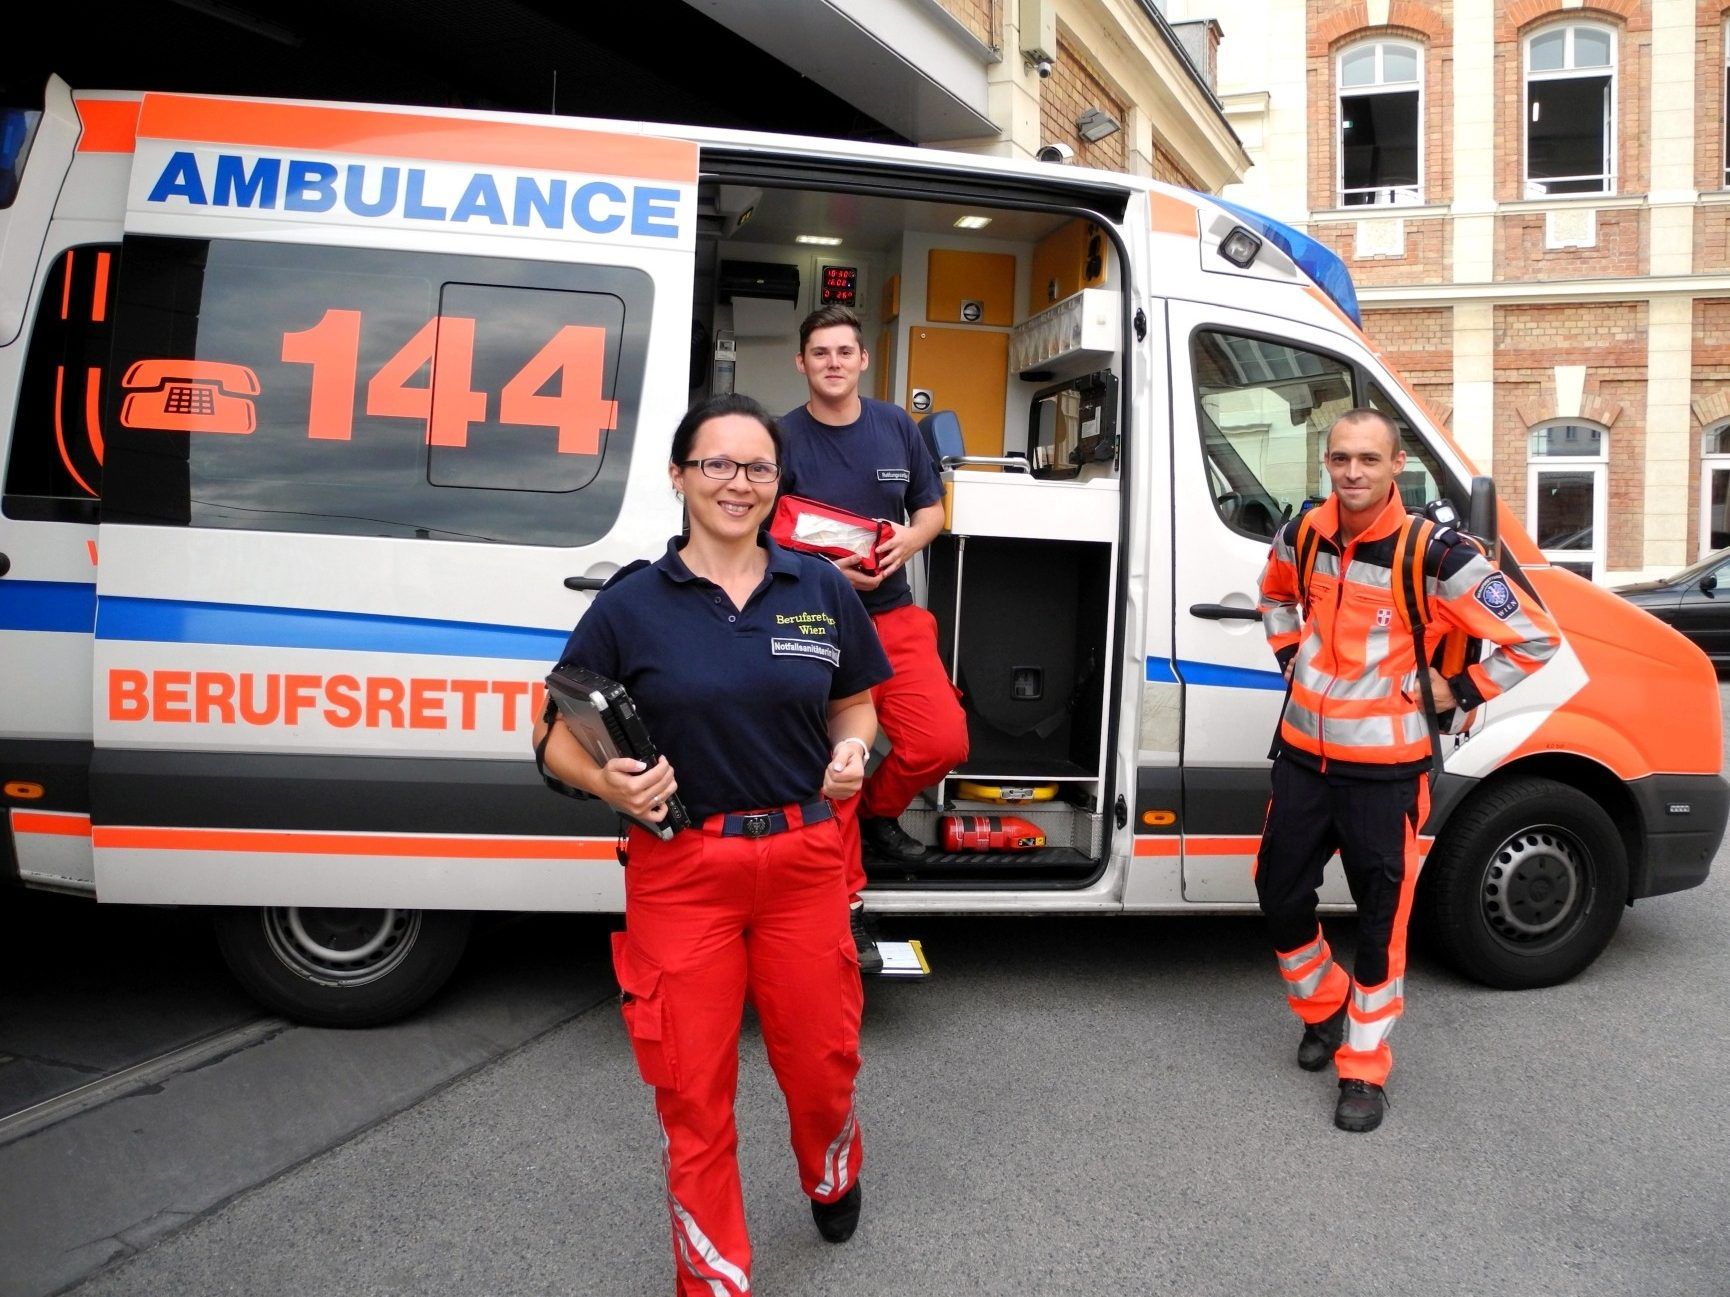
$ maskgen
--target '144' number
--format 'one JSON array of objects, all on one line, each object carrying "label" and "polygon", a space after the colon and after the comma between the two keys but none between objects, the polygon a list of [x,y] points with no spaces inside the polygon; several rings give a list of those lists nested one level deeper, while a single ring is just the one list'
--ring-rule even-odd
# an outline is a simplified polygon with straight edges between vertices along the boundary
[{"label": "'144' number", "polygon": [[[487,421],[488,393],[471,389],[476,320],[459,316],[435,316],[366,382],[366,415],[423,420],[430,446],[466,447],[470,424]],[[559,454],[598,454],[601,433],[616,427],[618,402],[601,396],[606,334],[601,326],[565,325],[505,384],[499,395],[499,422],[556,428]],[[311,329],[282,335],[282,360],[313,366],[308,431],[309,438],[346,441],[352,438],[362,313],[332,309]],[[424,386],[411,385],[412,378],[430,363],[431,378]],[[553,395],[541,390],[557,379]]]}]

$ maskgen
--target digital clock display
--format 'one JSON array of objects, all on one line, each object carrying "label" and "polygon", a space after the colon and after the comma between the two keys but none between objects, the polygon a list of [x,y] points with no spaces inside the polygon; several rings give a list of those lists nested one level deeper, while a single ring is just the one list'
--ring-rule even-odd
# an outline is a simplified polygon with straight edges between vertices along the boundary
[{"label": "digital clock display", "polygon": [[822,268],[819,296],[819,305],[840,305],[852,307],[856,305],[858,272],[857,267],[830,265]]}]

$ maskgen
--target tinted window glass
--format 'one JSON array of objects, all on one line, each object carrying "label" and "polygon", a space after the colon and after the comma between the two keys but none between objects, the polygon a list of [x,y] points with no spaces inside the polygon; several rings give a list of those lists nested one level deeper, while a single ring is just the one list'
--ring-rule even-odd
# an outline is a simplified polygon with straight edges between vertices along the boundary
[{"label": "tinted window glass", "polygon": [[121,389],[111,394],[107,516],[118,519],[199,526],[560,545],[588,544],[606,533],[619,511],[642,383],[652,285],[645,273],[624,268],[270,244],[138,238],[126,242],[127,275],[117,307],[116,367]]},{"label": "tinted window glass", "polygon": [[67,250],[57,258],[45,279],[26,354],[4,484],[4,512],[9,517],[69,521],[95,521],[103,477],[104,442],[100,403],[104,396],[119,258],[117,245],[92,245]]}]

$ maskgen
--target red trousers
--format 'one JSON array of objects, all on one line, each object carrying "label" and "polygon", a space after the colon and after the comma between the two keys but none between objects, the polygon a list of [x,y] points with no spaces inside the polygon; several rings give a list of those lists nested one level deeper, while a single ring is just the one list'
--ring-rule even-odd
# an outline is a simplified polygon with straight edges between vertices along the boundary
[{"label": "red trousers", "polygon": [[856,899],[866,885],[855,815],[894,819],[904,812],[921,790],[933,785],[966,758],[969,746],[966,718],[938,652],[935,619],[925,610],[910,604],[874,615],[872,619],[894,675],[871,691],[879,726],[892,748],[867,780],[860,796],[841,808],[849,894]]},{"label": "red trousers", "polygon": [[677,1286],[684,1297],[736,1296],[748,1291],[751,1260],[739,1171],[734,1116],[740,1023],[747,993],[755,1005],[772,1069],[786,1100],[801,1189],[811,1198],[832,1202],[850,1190],[861,1165],[862,1141],[853,1106],[863,997],[857,958],[849,930],[838,823],[831,820],[763,838],[725,837],[694,827],[664,843],[633,826],[626,872],[626,929],[612,938],[623,1014],[642,1079],[653,1087],[662,1132]]}]

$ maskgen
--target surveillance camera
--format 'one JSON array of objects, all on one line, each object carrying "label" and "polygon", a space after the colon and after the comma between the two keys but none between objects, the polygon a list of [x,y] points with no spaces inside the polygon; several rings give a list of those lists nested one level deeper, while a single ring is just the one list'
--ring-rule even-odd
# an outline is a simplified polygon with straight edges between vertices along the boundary
[{"label": "surveillance camera", "polygon": [[1049,78],[1052,74],[1053,70],[1053,64],[1051,60],[1047,59],[1040,59],[1035,62],[1035,70],[1041,79]]},{"label": "surveillance camera", "polygon": [[1036,155],[1037,159],[1044,162],[1059,163],[1066,163],[1073,159],[1075,155],[1074,149],[1063,142],[1045,144],[1038,150]]}]

